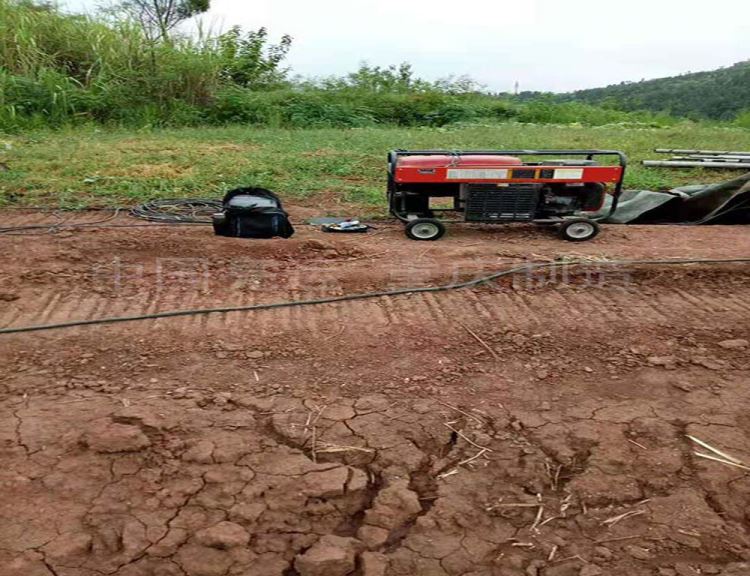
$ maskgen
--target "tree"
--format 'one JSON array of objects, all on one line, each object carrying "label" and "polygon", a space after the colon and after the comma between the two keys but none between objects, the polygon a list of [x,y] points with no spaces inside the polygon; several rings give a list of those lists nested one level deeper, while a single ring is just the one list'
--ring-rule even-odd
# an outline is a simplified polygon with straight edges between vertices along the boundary
[{"label": "tree", "polygon": [[416,77],[410,63],[404,62],[397,66],[393,65],[387,67],[373,66],[363,62],[357,71],[349,74],[343,79],[347,87],[381,93],[401,93],[430,91],[431,86],[428,82]]},{"label": "tree", "polygon": [[241,29],[236,26],[220,36],[218,40],[222,61],[222,76],[227,80],[240,86],[258,89],[271,86],[282,81],[286,73],[285,69],[280,68],[281,63],[285,58],[291,46],[292,39],[289,35],[284,35],[278,45],[269,43],[267,30],[263,28],[243,34]]},{"label": "tree", "polygon": [[149,40],[154,41],[160,40],[168,41],[171,30],[180,23],[196,15],[206,12],[209,8],[209,0],[123,0],[120,7],[139,22]]}]

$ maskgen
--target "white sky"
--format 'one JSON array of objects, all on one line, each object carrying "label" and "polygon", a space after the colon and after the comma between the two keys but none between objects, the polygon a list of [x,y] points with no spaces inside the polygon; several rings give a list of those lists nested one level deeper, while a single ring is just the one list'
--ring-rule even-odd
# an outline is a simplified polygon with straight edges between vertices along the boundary
[{"label": "white sky", "polygon": [[[202,18],[215,31],[237,24],[249,29],[266,26],[274,40],[286,32],[295,39],[288,61],[293,73],[309,76],[340,74],[355,70],[362,60],[377,66],[410,61],[418,75],[431,80],[451,75],[467,75],[494,90],[511,91],[517,80],[523,90],[564,91],[727,66],[750,57],[750,0],[611,0],[475,0],[466,3],[455,0],[211,0],[211,11]],[[71,9],[93,8],[95,0],[66,0]]]}]

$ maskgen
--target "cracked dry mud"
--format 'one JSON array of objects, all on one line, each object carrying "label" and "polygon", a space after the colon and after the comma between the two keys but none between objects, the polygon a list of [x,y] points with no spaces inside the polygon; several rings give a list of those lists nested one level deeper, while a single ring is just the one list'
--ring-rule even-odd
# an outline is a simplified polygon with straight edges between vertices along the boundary
[{"label": "cracked dry mud", "polygon": [[[540,576],[744,576],[750,573],[750,478],[746,470],[697,457],[689,434],[749,463],[750,270],[740,266],[697,266],[632,270],[587,287],[584,273],[523,283],[507,281],[469,291],[282,311],[181,319],[0,337],[0,576],[405,576],[409,575]],[[362,239],[330,238],[305,228],[290,242],[205,242],[205,229],[108,230],[7,241],[0,286],[3,326],[107,315],[127,309],[160,310],[219,303],[272,301],[394,285],[383,269],[396,262],[406,269],[424,255],[433,267],[414,282],[428,284],[450,276],[448,267],[459,261],[462,272],[497,269],[503,260],[571,250],[542,232],[523,229],[459,232],[434,245],[405,242],[396,227]],[[608,228],[598,241],[574,247],[574,255],[600,258],[681,256],[730,257],[749,253],[743,228],[678,229],[667,228]],[[115,289],[90,271],[109,267],[113,257],[145,269],[162,251],[172,258],[203,259],[209,272],[207,285],[175,276],[163,286],[154,274],[142,274]],[[263,274],[250,279],[227,275],[230,260],[252,269],[262,259]]]}]

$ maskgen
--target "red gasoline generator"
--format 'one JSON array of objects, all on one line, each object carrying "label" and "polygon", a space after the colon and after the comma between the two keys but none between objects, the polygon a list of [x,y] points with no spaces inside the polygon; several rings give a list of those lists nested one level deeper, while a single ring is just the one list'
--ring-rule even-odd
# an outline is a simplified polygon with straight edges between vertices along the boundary
[{"label": "red gasoline generator", "polygon": [[[391,213],[406,224],[406,235],[413,240],[438,240],[445,232],[444,220],[435,217],[442,212],[463,213],[463,221],[479,223],[502,223],[522,221],[559,228],[560,237],[570,241],[584,241],[594,238],[599,232],[598,220],[605,219],[615,211],[621,192],[627,160],[623,152],[606,150],[530,150],[494,151],[395,150],[388,155],[388,198]],[[608,190],[612,196],[611,207],[604,216],[600,214]],[[596,161],[600,156],[617,160],[616,165],[601,165]],[[520,157],[535,157],[523,161]]]}]

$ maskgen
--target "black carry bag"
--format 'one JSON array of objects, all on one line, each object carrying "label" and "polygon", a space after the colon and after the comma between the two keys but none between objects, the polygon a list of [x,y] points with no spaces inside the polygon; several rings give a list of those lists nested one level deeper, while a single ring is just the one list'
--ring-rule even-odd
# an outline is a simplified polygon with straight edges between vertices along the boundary
[{"label": "black carry bag", "polygon": [[213,215],[212,221],[215,234],[223,236],[247,238],[269,238],[276,237],[289,238],[294,234],[294,230],[278,196],[269,190],[258,188],[239,188],[226,193],[222,201],[223,211]]}]

